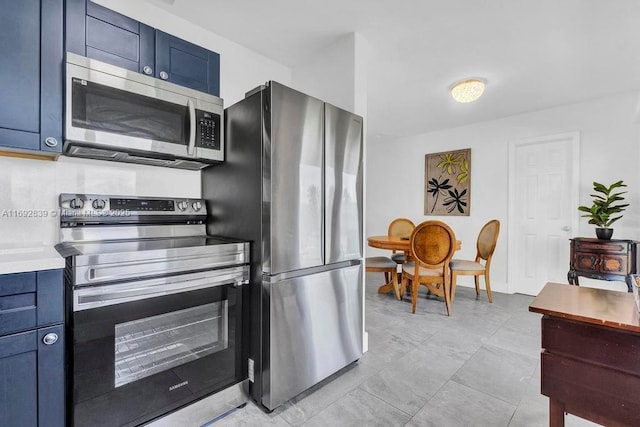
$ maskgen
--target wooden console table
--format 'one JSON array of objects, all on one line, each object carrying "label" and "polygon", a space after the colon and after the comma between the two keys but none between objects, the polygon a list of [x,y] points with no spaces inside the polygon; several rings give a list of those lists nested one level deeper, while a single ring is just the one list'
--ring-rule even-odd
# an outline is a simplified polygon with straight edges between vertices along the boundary
[{"label": "wooden console table", "polygon": [[637,242],[630,240],[601,240],[593,238],[572,238],[570,242],[570,268],[568,274],[568,282],[573,285],[579,285],[578,278],[580,276],[605,280],[624,280],[628,288],[628,292],[632,292],[632,283],[630,275],[637,273],[637,269],[640,262],[638,259]]},{"label": "wooden console table", "polygon": [[564,426],[564,412],[570,413],[603,425],[620,426],[640,426],[640,319],[633,295],[621,292],[551,283],[547,283],[529,307],[529,311],[543,314],[542,321],[541,393],[549,398],[549,427]]}]

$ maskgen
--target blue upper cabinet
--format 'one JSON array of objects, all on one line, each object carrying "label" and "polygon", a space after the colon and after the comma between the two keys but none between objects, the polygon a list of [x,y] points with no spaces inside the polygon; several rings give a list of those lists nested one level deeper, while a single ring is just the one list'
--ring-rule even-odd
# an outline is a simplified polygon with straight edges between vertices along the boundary
[{"label": "blue upper cabinet", "polygon": [[63,36],[63,0],[0,0],[0,66],[0,148],[18,151],[27,150],[54,155],[61,152],[62,140]]},{"label": "blue upper cabinet", "polygon": [[220,90],[220,58],[218,54],[156,29],[156,77],[187,87],[219,96]]},{"label": "blue upper cabinet", "polygon": [[218,54],[153,28],[88,0],[66,0],[66,50],[81,55],[159,78],[187,87],[219,96],[219,72],[220,62]]},{"label": "blue upper cabinet", "polygon": [[154,29],[137,21],[87,0],[66,0],[66,50],[84,56],[95,59],[137,72],[153,75],[154,71]]}]

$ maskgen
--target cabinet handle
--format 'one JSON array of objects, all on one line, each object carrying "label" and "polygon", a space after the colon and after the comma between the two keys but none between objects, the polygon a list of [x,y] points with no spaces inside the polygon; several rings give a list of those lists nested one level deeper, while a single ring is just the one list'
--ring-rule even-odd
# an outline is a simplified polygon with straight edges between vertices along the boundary
[{"label": "cabinet handle", "polygon": [[151,75],[153,72],[153,68],[147,65],[143,67],[143,73],[147,75]]},{"label": "cabinet handle", "polygon": [[44,144],[49,147],[55,147],[58,145],[58,141],[56,138],[52,137],[48,137],[44,140]]},{"label": "cabinet handle", "polygon": [[55,333],[47,333],[43,338],[43,343],[46,345],[51,345],[57,342],[58,338],[58,335]]},{"label": "cabinet handle", "polygon": [[163,71],[161,71],[160,74],[160,78],[163,80],[167,80],[169,76],[167,72]]}]

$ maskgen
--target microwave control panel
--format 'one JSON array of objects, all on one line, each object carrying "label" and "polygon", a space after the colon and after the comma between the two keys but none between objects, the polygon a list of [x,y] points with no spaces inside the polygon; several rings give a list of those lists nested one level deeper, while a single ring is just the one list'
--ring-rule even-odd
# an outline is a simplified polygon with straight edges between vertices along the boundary
[{"label": "microwave control panel", "polygon": [[220,150],[220,115],[213,113],[196,109],[196,146],[209,149]]}]

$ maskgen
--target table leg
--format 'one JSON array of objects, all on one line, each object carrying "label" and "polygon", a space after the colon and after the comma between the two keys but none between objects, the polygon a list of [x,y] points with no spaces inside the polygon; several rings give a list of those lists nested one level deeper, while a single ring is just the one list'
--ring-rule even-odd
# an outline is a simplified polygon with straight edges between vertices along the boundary
[{"label": "table leg", "polygon": [[391,283],[387,283],[379,287],[378,292],[379,293],[387,293],[393,291],[394,291],[393,284]]},{"label": "table leg", "polygon": [[396,299],[400,300],[401,298],[401,294],[397,280],[397,277],[394,271],[388,275],[392,278],[391,279],[390,283],[386,283],[386,284],[379,287],[378,292],[379,293],[387,293],[391,291],[393,291],[395,294]]},{"label": "table leg", "polygon": [[578,277],[577,274],[573,268],[570,268],[569,272],[567,274],[567,279],[569,284],[578,286],[579,285],[578,281]]},{"label": "table leg", "polygon": [[553,398],[549,398],[549,427],[564,427],[565,423],[564,422],[565,407],[564,403]]}]

